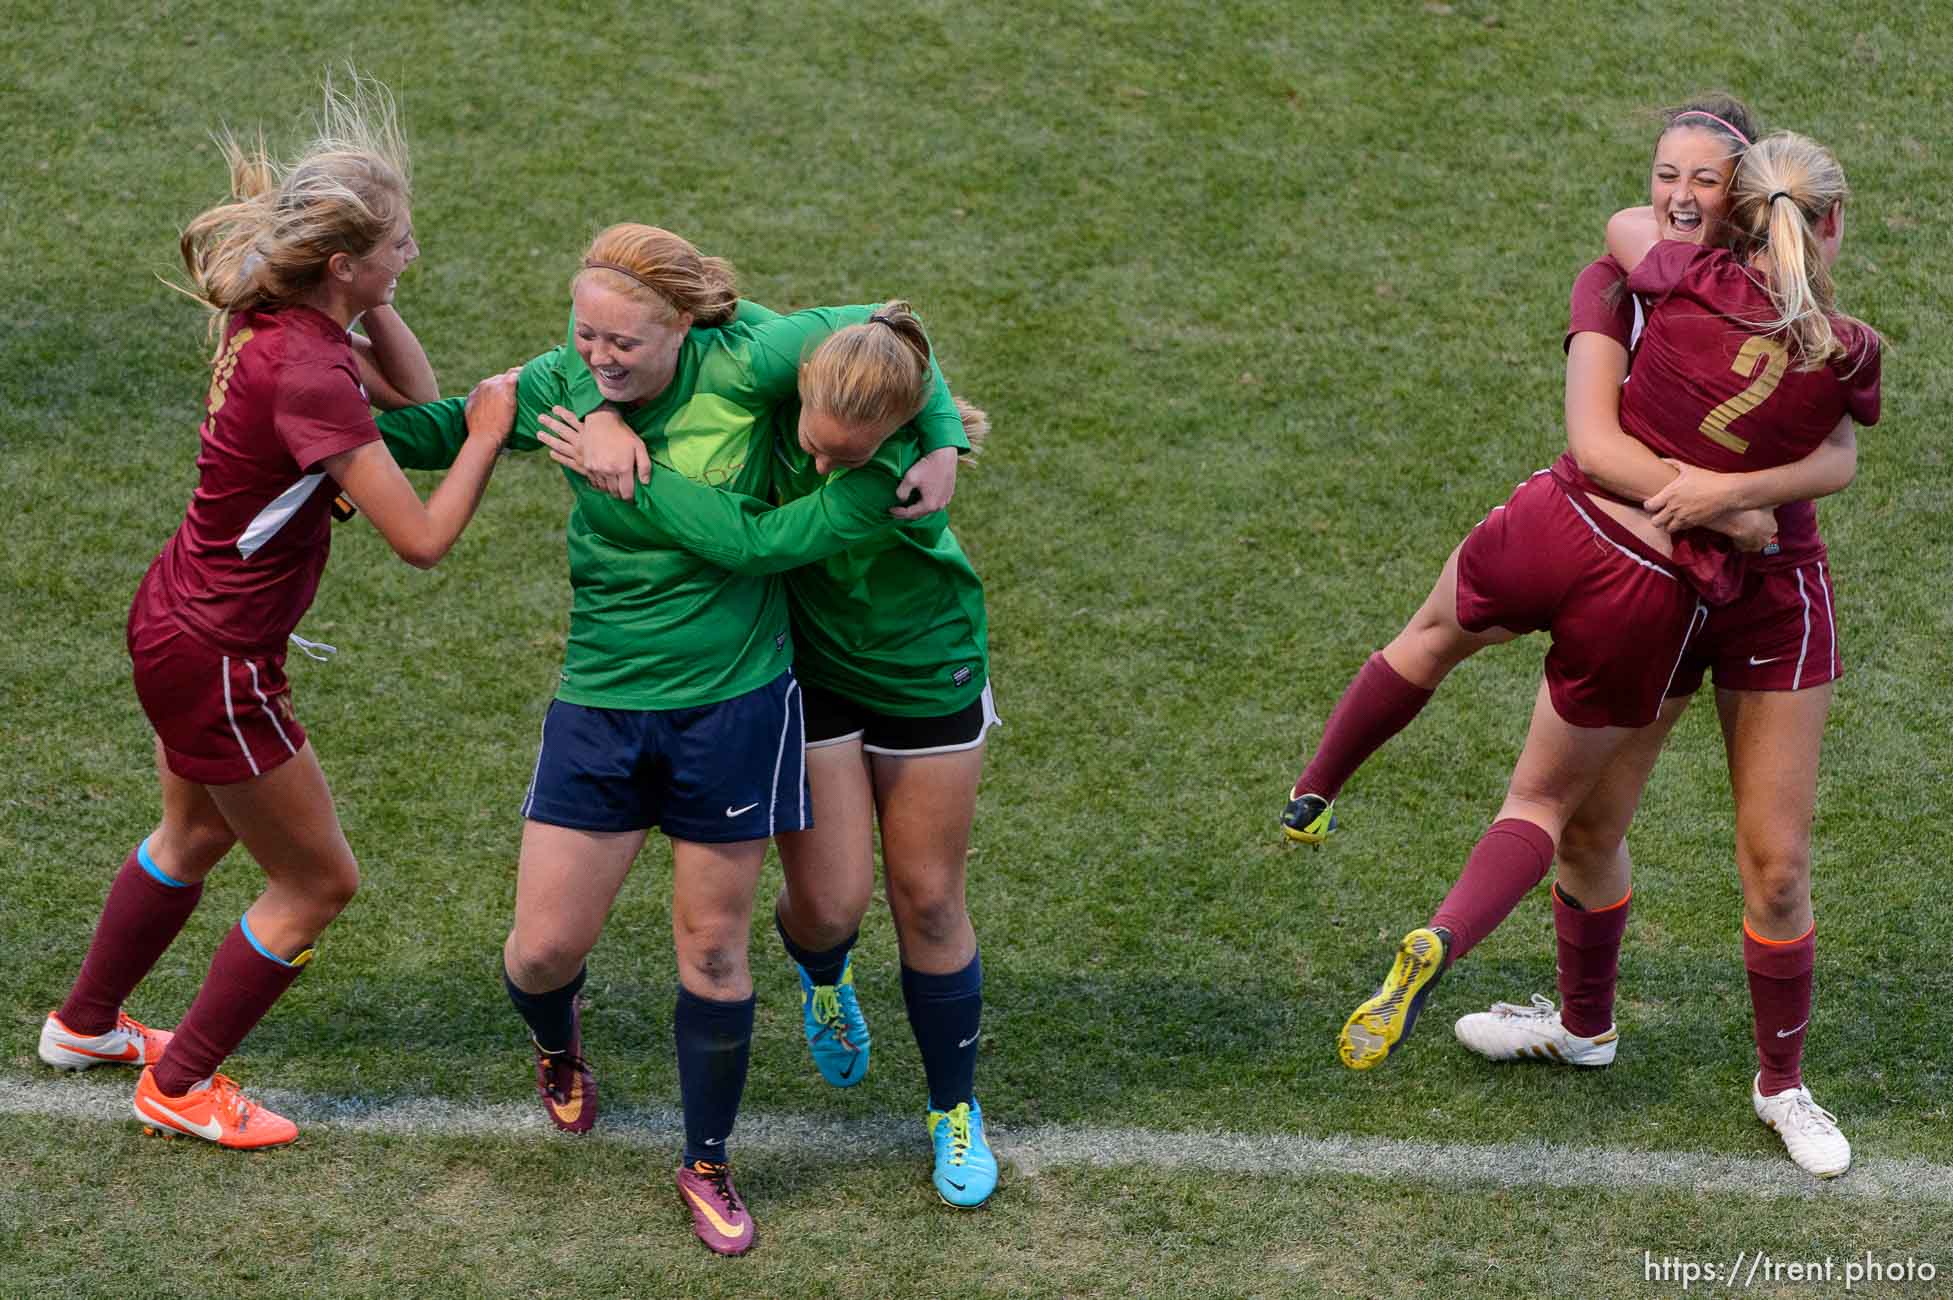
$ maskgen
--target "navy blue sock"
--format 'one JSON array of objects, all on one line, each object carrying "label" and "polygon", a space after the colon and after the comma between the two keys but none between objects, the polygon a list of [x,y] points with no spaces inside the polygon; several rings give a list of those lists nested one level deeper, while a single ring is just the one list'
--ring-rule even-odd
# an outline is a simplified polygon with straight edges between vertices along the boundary
[{"label": "navy blue sock", "polygon": [[699,997],[680,986],[677,992],[674,1027],[686,1138],[684,1158],[687,1163],[702,1160],[717,1162],[727,1160],[726,1144],[733,1128],[746,1081],[755,1014],[755,997],[733,1002],[720,1002]]},{"label": "navy blue sock", "polygon": [[579,1047],[575,1000],[587,977],[587,965],[566,985],[558,989],[541,993],[529,993],[517,987],[504,969],[505,988],[514,1007],[527,1023],[538,1046],[543,1050],[554,1053]]},{"label": "navy blue sock", "polygon": [[830,985],[838,983],[849,953],[858,939],[858,930],[838,945],[826,951],[810,951],[798,944],[786,930],[775,912],[776,927],[788,956],[804,969],[814,985]]},{"label": "navy blue sock", "polygon": [[973,1078],[977,1055],[982,1005],[982,970],[979,952],[963,970],[948,974],[923,974],[903,965],[901,972],[902,989],[911,1027],[922,1055],[933,1110],[944,1110],[973,1099]]}]

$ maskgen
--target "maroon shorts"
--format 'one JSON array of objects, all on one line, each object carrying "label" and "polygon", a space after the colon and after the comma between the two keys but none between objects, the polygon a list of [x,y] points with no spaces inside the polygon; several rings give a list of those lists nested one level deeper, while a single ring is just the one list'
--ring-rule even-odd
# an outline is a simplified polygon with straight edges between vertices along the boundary
[{"label": "maroon shorts", "polygon": [[1748,691],[1793,691],[1818,686],[1842,676],[1842,663],[1837,641],[1832,582],[1827,561],[1816,560],[1794,568],[1750,572],[1736,601],[1711,610],[1703,632],[1694,639],[1668,692],[1672,696],[1690,695],[1701,685],[1706,669],[1718,688]]},{"label": "maroon shorts", "polygon": [[1547,471],[1542,471],[1523,484],[1467,536],[1458,553],[1457,614],[1465,630],[1479,632],[1497,626],[1520,632],[1550,631],[1552,642],[1544,666],[1554,710],[1567,722],[1582,727],[1642,727],[1654,721],[1691,638],[1708,611],[1679,573],[1601,510],[1574,501]]},{"label": "maroon shorts", "polygon": [[307,740],[293,713],[291,689],[283,671],[284,654],[241,655],[214,648],[184,629],[157,601],[145,582],[132,609],[128,626],[128,644],[139,702],[163,745],[167,767],[177,776],[205,785],[229,785],[266,773],[293,756]]}]

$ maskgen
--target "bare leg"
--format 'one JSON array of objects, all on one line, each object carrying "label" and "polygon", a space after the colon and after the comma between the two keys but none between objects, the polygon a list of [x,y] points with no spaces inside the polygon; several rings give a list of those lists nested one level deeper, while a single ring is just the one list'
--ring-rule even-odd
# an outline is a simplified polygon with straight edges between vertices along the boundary
[{"label": "bare leg", "polygon": [[776,836],[785,879],[776,903],[776,917],[788,936],[804,950],[819,952],[835,949],[858,931],[872,896],[874,880],[874,802],[869,769],[859,739],[807,749],[806,760],[816,821],[815,828]]},{"label": "bare leg", "polygon": [[525,820],[520,851],[514,924],[504,946],[505,967],[510,980],[524,992],[542,993],[564,987],[577,975],[601,934],[611,906],[647,836],[648,831],[592,832]]}]

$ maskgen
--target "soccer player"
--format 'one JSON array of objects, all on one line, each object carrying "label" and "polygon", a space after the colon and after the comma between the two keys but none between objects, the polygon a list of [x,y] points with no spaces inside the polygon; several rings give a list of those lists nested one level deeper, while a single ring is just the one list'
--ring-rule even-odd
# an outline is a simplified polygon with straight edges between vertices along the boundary
[{"label": "soccer player", "polygon": [[[1757,463],[1783,462],[1806,453],[1839,428],[1848,411],[1867,423],[1877,417],[1876,336],[1853,333],[1835,354],[1827,350],[1816,357],[1813,369],[1785,372],[1790,358],[1808,355],[1765,331],[1733,329],[1729,320],[1685,304],[1670,308],[1664,322],[1683,343],[1653,349],[1649,339],[1668,338],[1658,315],[1643,346],[1643,355],[1659,359],[1629,387],[1622,408],[1622,424],[1656,447],[1700,459],[1709,454],[1691,443],[1709,435],[1728,454],[1757,445]],[[1554,849],[1551,821],[1523,815],[1497,845],[1489,834],[1431,927],[1408,936],[1392,974],[1377,996],[1357,1009],[1343,1033],[1345,1061],[1360,1068],[1383,1058],[1407,1032],[1428,989],[1447,961],[1469,949],[1544,873]],[[1465,610],[1473,575],[1468,571],[1472,551],[1486,552],[1485,538],[1510,532],[1510,517],[1483,526],[1461,549],[1468,563],[1458,565],[1458,609]],[[1675,551],[1704,592],[1722,592],[1730,583],[1713,550],[1686,557]],[[1817,308],[1795,314],[1778,304],[1767,317],[1734,315],[1738,321],[1825,319]],[[1706,371],[1688,368],[1688,346],[1709,350],[1713,344],[1725,350]],[[1611,504],[1569,481],[1570,492],[1598,507]],[[1507,808],[1531,794],[1517,774]],[[1728,403],[1717,405],[1699,400],[1699,393],[1727,390]],[[1731,357],[1741,344],[1749,365],[1737,371]],[[1741,434],[1729,432],[1728,423],[1749,415]],[[1649,293],[1673,287],[1650,279]],[[1764,402],[1773,390],[1784,394],[1775,405]],[[1801,279],[1788,292],[1801,293]],[[1563,466],[1555,476],[1570,480]]]},{"label": "soccer player", "polygon": [[[755,1004],[747,954],[752,901],[768,837],[811,825],[802,751],[802,715],[784,587],[777,578],[728,572],[645,526],[649,516],[566,470],[576,496],[568,528],[573,601],[567,655],[524,806],[515,916],[504,951],[506,991],[532,1032],[539,1093],[555,1126],[586,1132],[597,1115],[596,1081],[583,1045],[576,996],[611,904],[653,826],[673,844],[673,932],[679,973],[674,1023],[686,1139],[677,1185],[701,1242],[718,1254],[743,1254],[754,1242],[753,1218],[733,1184],[727,1148],[747,1074]],[[801,357],[838,328],[868,321],[872,307],[818,309],[741,323],[731,267],[668,231],[626,222],[599,233],[574,273],[568,341],[521,369],[517,447],[533,448],[541,415],[560,407],[579,420],[604,407],[616,413],[669,475],[764,498],[774,475],[768,415],[794,393]],[[381,427],[409,463],[438,466],[453,452],[460,411],[453,401],[389,413]],[[932,364],[928,394],[917,415],[916,454],[968,446],[953,400]]]},{"label": "soccer player", "polygon": [[[998,1171],[973,1091],[981,1014],[982,968],[965,897],[969,840],[988,729],[997,722],[987,674],[987,627],[981,583],[940,513],[896,529],[885,508],[915,443],[888,433],[909,420],[927,392],[929,343],[905,303],[889,303],[868,321],[830,335],[800,369],[799,398],[777,412],[777,511],[660,472],[638,491],[642,505],[687,548],[738,572],[787,571],[798,675],[806,697],[806,755],[817,826],[777,836],[786,882],[776,904],[776,925],[802,982],[804,1029],[818,1070],[834,1086],[853,1086],[866,1074],[871,1038],[855,991],[851,952],[873,891],[875,826],[879,816],[889,899],[897,930],[903,994],[931,1093],[925,1120],[934,1148],[933,1183],[946,1204],[980,1206],[994,1190]],[[599,414],[587,423],[549,420],[560,459],[575,466],[580,454],[627,465],[631,448],[614,443],[616,419]],[[983,412],[958,401],[972,447],[988,432]]]},{"label": "soccer player", "polygon": [[[1600,809],[1581,836],[1564,840],[1554,902],[1563,1006],[1499,1004],[1456,1023],[1459,1040],[1487,1057],[1604,1065],[1615,1055],[1614,986],[1630,896],[1630,864],[1622,836],[1661,742],[1707,670],[1713,671],[1736,808],[1738,865],[1745,896],[1743,946],[1760,1068],[1752,1086],[1752,1108],[1781,1136],[1796,1163],[1821,1177],[1847,1169],[1851,1150],[1833,1115],[1815,1104],[1801,1078],[1801,1056],[1812,1008],[1814,925],[1810,904],[1810,839],[1819,751],[1834,681],[1841,671],[1828,558],[1809,503],[1780,508],[1778,552],[1752,560],[1737,598],[1714,609],[1675,682],[1660,723],[1641,736],[1589,802]],[[1832,155],[1802,137],[1771,137],[1745,157],[1731,194],[1733,251],[1688,264],[1667,296],[1685,309],[1707,309],[1725,284],[1752,296],[1739,310],[1773,316],[1776,310],[1741,272],[1792,264],[1800,246],[1812,293],[1854,371],[1854,414],[1867,424],[1877,417],[1877,337],[1856,322],[1837,316],[1826,263],[1842,237],[1844,176]],[[1725,472],[1741,462],[1742,424],[1705,419],[1707,470],[1659,460],[1651,446],[1622,434],[1609,418],[1592,420],[1581,467],[1606,491],[1651,497],[1664,526],[1685,526],[1747,500],[1759,476]],[[1610,242],[1631,266],[1643,255],[1676,260],[1656,213],[1632,209],[1610,224]],[[1625,321],[1609,344],[1602,314],[1590,348],[1624,359]],[[1849,469],[1855,462],[1850,425],[1824,450]],[[1751,387],[1773,382],[1772,357],[1765,355]],[[1793,332],[1801,356],[1825,346]],[[1794,370],[1773,376],[1779,389],[1805,378]]]},{"label": "soccer player", "polygon": [[[155,731],[163,820],[122,864],[69,997],[43,1023],[38,1055],[60,1069],[121,1062],[141,1069],[132,1108],[150,1132],[195,1135],[237,1149],[294,1141],[296,1125],[245,1096],[218,1068],[313,957],[315,940],[353,895],[359,876],[317,756],[295,715],[282,661],[294,628],[312,601],[328,553],[331,503],[342,488],[404,560],[424,569],[440,561],[474,513],[513,418],[513,375],[483,382],[466,401],[466,436],[451,471],[424,504],[384,447],[368,405],[431,398],[435,380],[417,341],[391,306],[398,277],[415,259],[405,144],[385,89],[356,76],[350,93],[327,86],[315,141],[288,166],[225,136],[232,196],[191,221],[180,242],[193,294],[212,311],[211,334],[219,341],[199,436],[198,481],[184,521],[142,578],[127,625],[137,695]],[[219,946],[203,985],[173,1034],[142,1025],[121,1010],[124,1001],[185,925],[215,864],[240,840],[264,870],[268,885]]]}]

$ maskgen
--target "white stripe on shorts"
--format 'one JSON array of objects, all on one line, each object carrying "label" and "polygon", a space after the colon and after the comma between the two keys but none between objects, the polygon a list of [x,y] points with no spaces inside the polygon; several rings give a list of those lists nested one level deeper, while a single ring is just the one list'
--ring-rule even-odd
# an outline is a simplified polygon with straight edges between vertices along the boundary
[{"label": "white stripe on shorts", "polygon": [[519,814],[526,819],[530,816],[543,757],[543,749],[546,738],[546,726],[548,709],[546,705],[543,722],[539,727],[539,736],[537,757],[532,769],[531,780]]},{"label": "white stripe on shorts", "polygon": [[993,692],[987,679],[980,697],[982,707],[982,722],[978,736],[966,742],[921,749],[898,750],[864,744],[863,752],[898,758],[927,756],[969,751],[984,744],[988,732],[992,727],[1001,725],[1001,719],[995,708]]},{"label": "white stripe on shorts", "polygon": [[254,776],[259,775],[260,771],[235,719],[231,688],[228,675],[230,660],[229,656],[223,656],[220,671],[227,720]]},{"label": "white stripe on shorts", "polygon": [[1673,572],[1625,547],[1606,534],[1569,494],[1562,492],[1562,496],[1599,540],[1635,562],[1664,576],[1673,581],[1678,580]]},{"label": "white stripe on shorts", "polygon": [[259,698],[261,707],[269,719],[282,742],[286,744],[289,752],[295,756],[297,751],[287,736],[261,688],[255,662],[247,659],[246,662],[251,674],[254,692]]},{"label": "white stripe on shorts", "polygon": [[[782,728],[776,751],[776,759],[771,790],[768,801],[769,837],[777,833],[777,801],[780,776],[794,715],[798,707],[799,685],[796,679],[791,681],[783,698]],[[800,811],[801,830],[805,828],[805,803],[804,754],[801,760],[803,777],[801,784],[802,792]]]},{"label": "white stripe on shorts", "polygon": [[1824,597],[1826,614],[1831,643],[1832,673],[1834,678],[1841,676],[1842,670],[1841,655],[1838,648],[1836,623],[1832,600],[1831,584],[1823,562],[1818,562],[1817,567],[1819,584]]},{"label": "white stripe on shorts", "polygon": [[1801,568],[1795,571],[1798,590],[1803,607],[1803,630],[1799,654],[1791,688],[1793,691],[1801,689],[1801,678],[1807,656],[1811,629],[1811,604],[1809,595],[1806,589],[1803,574]]},{"label": "white stripe on shorts", "polygon": [[1691,616],[1689,628],[1683,639],[1682,644],[1663,691],[1661,699],[1658,703],[1656,716],[1650,719],[1650,724],[1659,719],[1660,709],[1668,697],[1668,691],[1671,687],[1695,633],[1706,623],[1710,611],[1699,598]]}]

